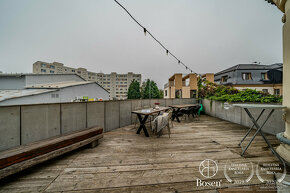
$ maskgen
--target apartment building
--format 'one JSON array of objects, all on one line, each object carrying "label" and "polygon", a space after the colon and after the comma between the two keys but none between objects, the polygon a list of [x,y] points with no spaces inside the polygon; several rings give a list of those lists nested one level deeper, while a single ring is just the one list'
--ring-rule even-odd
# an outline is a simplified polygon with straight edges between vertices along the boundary
[{"label": "apartment building", "polygon": [[91,72],[84,68],[74,68],[68,67],[61,63],[56,62],[50,63],[39,61],[38,61],[33,64],[33,73],[40,74],[69,74],[73,73],[78,75],[87,81],[95,81],[104,88],[110,93],[110,100],[122,100],[127,99],[127,92],[131,82],[135,79],[137,81],[141,84],[141,74],[136,74],[132,72],[128,72],[127,74],[118,74],[115,72],[109,73],[111,74],[99,73]]},{"label": "apartment building", "polygon": [[[168,82],[164,86],[164,98],[197,98],[198,92],[198,75],[193,73],[184,75],[180,73],[175,74],[169,78]],[[215,81],[214,80],[214,74],[212,73],[207,73],[200,76],[200,77],[211,82]]]},{"label": "apartment building", "polygon": [[278,96],[282,95],[282,81],[283,63],[278,63],[276,64],[267,65],[255,64],[239,64],[219,72],[215,74],[214,79],[216,83],[223,85],[229,85],[241,90],[248,88],[253,89],[271,94],[278,95]]}]

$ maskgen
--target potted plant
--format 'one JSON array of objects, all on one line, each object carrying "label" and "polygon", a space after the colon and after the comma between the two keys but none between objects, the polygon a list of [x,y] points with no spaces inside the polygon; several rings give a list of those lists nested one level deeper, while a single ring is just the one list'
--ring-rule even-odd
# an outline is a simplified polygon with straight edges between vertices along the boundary
[{"label": "potted plant", "polygon": [[155,104],[155,109],[159,109],[159,104],[161,104],[157,102],[153,104]]}]

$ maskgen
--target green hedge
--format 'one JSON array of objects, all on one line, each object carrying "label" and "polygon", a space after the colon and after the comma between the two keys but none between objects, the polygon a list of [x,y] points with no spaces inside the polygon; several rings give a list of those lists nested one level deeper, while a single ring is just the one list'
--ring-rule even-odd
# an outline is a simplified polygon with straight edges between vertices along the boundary
[{"label": "green hedge", "polygon": [[214,83],[211,83],[206,81],[202,83],[201,83],[199,87],[199,96],[203,98],[207,98],[207,99],[220,101],[235,102],[250,102],[271,103],[278,103],[282,102],[282,97],[273,95],[259,91],[258,91],[251,89],[239,90],[229,86],[218,85]]}]

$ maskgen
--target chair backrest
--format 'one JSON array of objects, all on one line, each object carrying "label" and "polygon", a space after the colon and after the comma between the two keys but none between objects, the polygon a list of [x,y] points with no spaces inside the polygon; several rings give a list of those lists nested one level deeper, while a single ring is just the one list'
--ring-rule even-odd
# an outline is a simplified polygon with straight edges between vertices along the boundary
[{"label": "chair backrest", "polygon": [[200,109],[201,106],[199,105],[195,106],[194,105],[193,112],[193,113],[197,114],[199,109]]},{"label": "chair backrest", "polygon": [[168,119],[171,120],[172,116],[172,114],[173,110],[171,109],[167,111],[168,115]]}]

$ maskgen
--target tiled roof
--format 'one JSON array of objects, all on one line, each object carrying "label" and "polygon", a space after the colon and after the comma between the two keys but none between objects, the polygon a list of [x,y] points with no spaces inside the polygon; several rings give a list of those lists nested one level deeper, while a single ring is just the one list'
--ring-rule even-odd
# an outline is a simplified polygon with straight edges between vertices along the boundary
[{"label": "tiled roof", "polygon": [[42,84],[37,84],[25,87],[28,88],[38,88],[43,89],[41,88],[51,89],[51,88],[53,89],[69,87],[73,86],[89,84],[93,83],[97,83],[96,82],[86,81],[68,81],[64,82],[58,82]]},{"label": "tiled roof", "polygon": [[69,75],[75,75],[79,76],[77,74],[73,73],[56,74],[44,74],[28,73],[0,73],[0,76],[5,77],[9,76],[10,77],[14,77],[29,76],[47,76],[49,75],[54,76]]},{"label": "tiled roof", "polygon": [[283,64],[281,63],[278,63],[269,65],[253,64],[239,64],[224,70],[217,73],[214,75],[217,75],[233,71],[238,70],[269,70],[273,69],[282,68],[283,66]]}]

